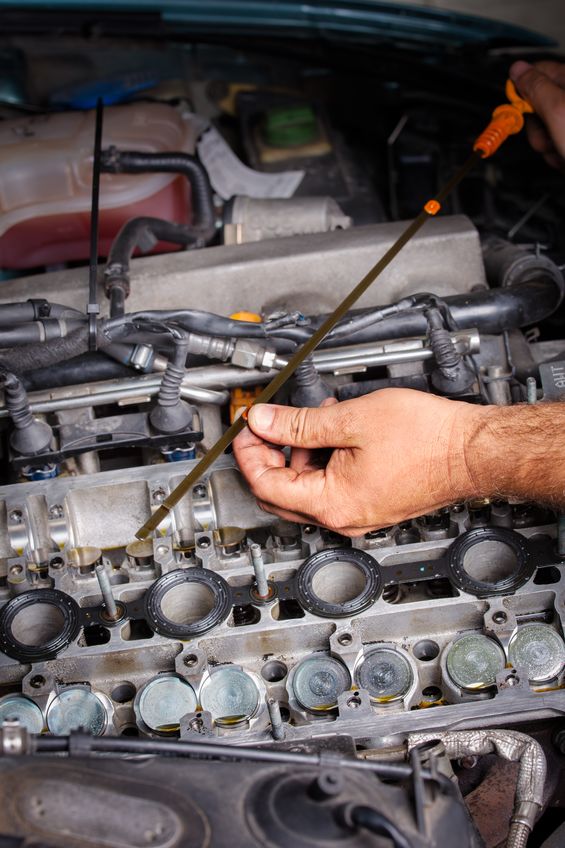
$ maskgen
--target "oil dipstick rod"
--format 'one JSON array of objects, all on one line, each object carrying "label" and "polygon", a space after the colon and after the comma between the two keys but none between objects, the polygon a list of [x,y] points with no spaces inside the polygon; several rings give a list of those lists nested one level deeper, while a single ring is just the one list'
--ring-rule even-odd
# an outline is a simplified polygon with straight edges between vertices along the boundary
[{"label": "oil dipstick rod", "polygon": [[[523,113],[534,111],[529,103],[518,96],[512,82],[508,80],[506,84],[506,94],[510,102],[497,107],[488,126],[474,143],[473,152],[467,160],[444,186],[433,199],[427,201],[419,214],[405,229],[396,241],[351,291],[313,334],[292,356],[289,361],[253,401],[252,405],[269,402],[279,390],[294,373],[298,367],[318,346],[335,326],[340,321],[431,216],[437,215],[444,200],[467,175],[479,160],[490,157],[510,135],[519,132],[524,123]],[[240,417],[236,419],[200,461],[167,497],[136,534],[138,540],[146,539],[156,529],[183,497],[199,480],[216,460],[220,457],[246,425],[248,408]]]}]

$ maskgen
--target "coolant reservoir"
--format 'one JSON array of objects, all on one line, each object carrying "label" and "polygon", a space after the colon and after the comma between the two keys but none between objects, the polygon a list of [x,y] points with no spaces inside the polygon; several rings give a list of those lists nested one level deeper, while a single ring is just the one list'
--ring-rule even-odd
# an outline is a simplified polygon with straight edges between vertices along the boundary
[{"label": "coolant reservoir", "polygon": [[[90,111],[50,114],[0,122],[0,267],[20,269],[71,261],[87,260],[89,256],[89,234],[95,113]],[[147,215],[187,224],[192,220],[190,187],[186,178],[172,174],[148,174],[126,175],[102,174],[101,179],[100,202],[100,256],[106,256],[112,240],[124,222],[133,217]],[[158,153],[176,151],[194,154],[197,126],[190,115],[184,117],[172,106],[154,103],[137,103],[104,109],[103,147],[115,146],[119,149]]]}]

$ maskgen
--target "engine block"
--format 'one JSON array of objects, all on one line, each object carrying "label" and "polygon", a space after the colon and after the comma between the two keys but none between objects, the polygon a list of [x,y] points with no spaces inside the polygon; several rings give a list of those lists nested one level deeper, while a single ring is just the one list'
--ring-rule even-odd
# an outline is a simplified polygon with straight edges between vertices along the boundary
[{"label": "engine block", "polygon": [[[0,617],[0,684],[10,692],[0,702],[0,717],[15,713],[32,729],[63,733],[80,724],[99,734],[202,735],[243,743],[345,732],[364,745],[389,746],[408,733],[450,727],[488,727],[559,715],[565,710],[563,625],[565,586],[556,549],[556,527],[552,517],[536,507],[503,503],[458,505],[424,518],[348,541],[314,526],[297,527],[259,510],[231,460],[226,457],[179,505],[157,540],[131,543],[135,530],[195,463],[190,461],[9,486],[2,488],[4,601]],[[116,605],[114,616],[101,594],[95,569],[103,565]],[[253,558],[263,567],[267,582],[260,594]]]}]

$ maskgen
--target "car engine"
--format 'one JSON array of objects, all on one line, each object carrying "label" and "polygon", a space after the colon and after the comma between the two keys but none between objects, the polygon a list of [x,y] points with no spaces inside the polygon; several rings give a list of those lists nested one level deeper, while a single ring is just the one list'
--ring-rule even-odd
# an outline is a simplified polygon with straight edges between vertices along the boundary
[{"label": "car engine", "polygon": [[[289,523],[261,510],[228,452],[174,509],[152,539],[138,541],[136,531],[398,236],[431,184],[462,158],[468,125],[437,147],[449,97],[429,111],[427,124],[402,72],[396,83],[404,102],[394,104],[382,80],[383,125],[367,132],[383,142],[378,163],[353,139],[359,128],[342,99],[345,78],[295,81],[257,80],[255,55],[237,78],[231,48],[217,46],[198,58],[202,78],[180,90],[153,78],[148,96],[105,107],[103,119],[98,268],[88,268],[95,112],[59,85],[63,106],[28,113],[13,100],[0,119],[0,336],[2,468],[0,486],[0,731],[2,752],[28,755],[0,758],[0,782],[10,801],[0,816],[0,832],[49,845],[413,845],[488,845],[522,846],[535,821],[563,803],[565,680],[565,518],[542,504],[483,499],[462,504],[348,539],[316,526]],[[429,221],[275,400],[295,406],[318,406],[326,396],[345,401],[387,387],[407,387],[479,404],[541,403],[565,398],[563,194],[538,162],[524,185],[519,163],[532,154],[517,141],[506,158],[474,174],[439,218]],[[195,760],[135,758],[150,740],[148,752],[201,751]],[[9,48],[31,65],[49,52],[23,40]],[[391,819],[379,828],[362,823],[368,807]],[[118,760],[94,759],[93,751],[125,754]],[[79,48],[71,38],[61,49],[70,58]],[[73,745],[76,760],[61,757]]]}]

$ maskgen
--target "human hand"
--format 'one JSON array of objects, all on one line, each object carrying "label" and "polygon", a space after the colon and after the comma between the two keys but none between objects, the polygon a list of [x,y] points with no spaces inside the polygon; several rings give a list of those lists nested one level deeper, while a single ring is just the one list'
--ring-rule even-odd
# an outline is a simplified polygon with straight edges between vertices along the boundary
[{"label": "human hand", "polygon": [[[384,389],[357,399],[313,409],[261,404],[250,409],[247,428],[234,440],[234,452],[240,468],[262,508],[292,522],[318,524],[347,536],[355,536],[412,518],[475,495],[476,488],[469,470],[465,453],[481,420],[483,408],[408,389]],[[334,448],[324,469],[317,466],[314,451],[320,448]],[[289,468],[282,452],[266,443],[293,447]]]},{"label": "human hand", "polygon": [[565,170],[565,64],[553,61],[544,61],[531,65],[523,61],[517,61],[510,67],[510,77],[516,85],[518,92],[530,102],[536,111],[536,116],[528,116],[527,125],[528,138],[533,149],[542,154],[550,166]]}]

